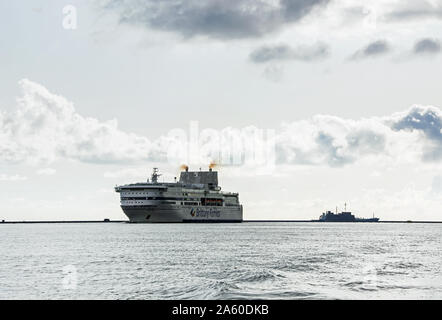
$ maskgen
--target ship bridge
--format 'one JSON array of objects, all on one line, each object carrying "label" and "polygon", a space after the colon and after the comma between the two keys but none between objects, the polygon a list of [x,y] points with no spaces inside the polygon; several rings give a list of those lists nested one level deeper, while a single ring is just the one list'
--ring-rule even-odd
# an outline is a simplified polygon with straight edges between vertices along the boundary
[{"label": "ship bridge", "polygon": [[181,172],[179,182],[185,185],[202,185],[210,190],[220,190],[220,187],[218,185],[218,173],[210,169],[207,171],[189,171],[186,167],[185,171]]}]

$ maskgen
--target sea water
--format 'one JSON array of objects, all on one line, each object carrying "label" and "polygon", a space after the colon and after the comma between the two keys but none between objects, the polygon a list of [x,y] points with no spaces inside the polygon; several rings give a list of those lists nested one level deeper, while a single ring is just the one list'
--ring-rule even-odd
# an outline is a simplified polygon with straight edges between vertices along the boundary
[{"label": "sea water", "polygon": [[30,224],[0,224],[0,299],[442,299],[442,224],[394,223],[249,223],[235,224],[140,224],[118,223]]}]

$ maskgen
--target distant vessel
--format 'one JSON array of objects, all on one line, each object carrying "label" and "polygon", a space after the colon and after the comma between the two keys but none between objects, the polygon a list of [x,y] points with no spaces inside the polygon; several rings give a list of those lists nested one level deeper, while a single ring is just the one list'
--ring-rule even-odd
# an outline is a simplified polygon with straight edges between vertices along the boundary
[{"label": "distant vessel", "polygon": [[332,211],[327,211],[320,216],[319,219],[320,222],[378,222],[379,218],[373,216],[372,218],[358,218],[353,215],[350,211],[346,211],[346,203],[345,205],[345,210],[339,213],[338,213],[336,209],[336,213],[330,212]]},{"label": "distant vessel", "polygon": [[150,181],[119,186],[115,186],[115,191],[120,193],[120,204],[123,211],[128,217],[130,222],[144,223],[165,222],[243,222],[243,208],[239,201],[239,193],[221,192],[221,188],[218,184],[218,173],[209,166],[209,171],[189,171],[187,166],[183,166],[185,170],[181,172],[179,181],[171,182],[158,182],[159,175],[158,168],[154,168]]}]

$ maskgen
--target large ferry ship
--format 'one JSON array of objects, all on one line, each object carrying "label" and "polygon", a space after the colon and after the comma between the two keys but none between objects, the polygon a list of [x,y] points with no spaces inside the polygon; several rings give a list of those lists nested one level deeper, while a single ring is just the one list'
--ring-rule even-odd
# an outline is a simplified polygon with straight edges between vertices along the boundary
[{"label": "large ferry ship", "polygon": [[243,222],[243,208],[239,201],[239,193],[222,192],[218,182],[218,173],[211,168],[207,171],[190,171],[186,165],[180,175],[179,181],[169,182],[158,182],[160,176],[158,168],[154,168],[150,181],[119,186],[115,186],[115,191],[120,193],[120,203],[122,209],[132,223],[148,223],[195,222]]}]

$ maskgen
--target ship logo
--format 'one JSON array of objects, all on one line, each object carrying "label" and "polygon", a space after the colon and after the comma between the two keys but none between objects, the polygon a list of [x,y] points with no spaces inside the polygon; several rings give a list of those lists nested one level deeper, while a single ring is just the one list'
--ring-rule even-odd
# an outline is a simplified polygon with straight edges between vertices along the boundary
[{"label": "ship logo", "polygon": [[190,212],[190,215],[193,217],[195,217],[195,210],[193,207]]}]

